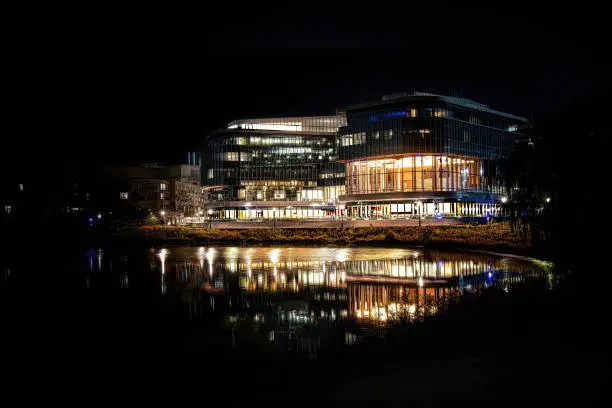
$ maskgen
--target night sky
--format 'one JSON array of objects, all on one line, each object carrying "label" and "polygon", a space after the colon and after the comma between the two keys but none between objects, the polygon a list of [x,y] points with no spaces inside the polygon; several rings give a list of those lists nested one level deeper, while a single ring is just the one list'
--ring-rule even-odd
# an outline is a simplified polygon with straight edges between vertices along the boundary
[{"label": "night sky", "polygon": [[569,22],[558,18],[513,16],[500,12],[486,16],[471,12],[444,15],[387,17],[294,17],[281,22],[279,17],[253,18],[207,18],[183,24],[179,21],[142,23],[129,20],[88,26],[88,22],[46,30],[17,29],[11,34],[8,60],[10,106],[6,112],[15,146],[4,152],[10,163],[29,158],[53,168],[80,163],[138,163],[144,161],[178,162],[184,159],[186,150],[198,149],[207,133],[235,118],[269,115],[328,114],[345,105],[378,99],[384,94],[415,90],[460,94],[503,111],[528,116],[552,111],[607,84],[603,27],[595,20]]}]

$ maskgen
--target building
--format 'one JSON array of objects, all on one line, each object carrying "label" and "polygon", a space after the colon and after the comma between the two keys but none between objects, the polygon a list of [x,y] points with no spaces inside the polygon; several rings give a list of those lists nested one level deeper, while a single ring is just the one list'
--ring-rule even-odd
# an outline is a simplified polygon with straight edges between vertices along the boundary
[{"label": "building", "polygon": [[202,174],[202,183],[208,194],[207,213],[216,218],[232,219],[315,218],[339,215],[340,210],[337,204],[340,196],[344,195],[344,165],[337,161],[336,137],[338,128],[347,124],[344,113],[328,116],[297,117],[241,120],[230,122],[227,127],[209,135],[203,152],[204,162]]},{"label": "building", "polygon": [[346,108],[347,124],[338,130],[338,160],[345,165],[346,183],[345,195],[339,198],[345,203],[348,217],[410,217],[414,215],[437,216],[482,216],[495,215],[499,210],[504,190],[496,165],[498,159],[509,152],[520,137],[518,130],[528,121],[524,118],[494,110],[485,105],[466,99],[418,92],[385,96],[381,101]]},{"label": "building", "polygon": [[136,207],[145,209],[157,215],[161,215],[164,221],[176,224],[199,221],[202,214],[205,198],[204,191],[200,185],[200,165],[195,160],[187,164],[164,166],[153,163],[144,164],[140,166],[108,166],[105,171],[112,187],[110,194],[116,194],[120,200],[128,200]]},{"label": "building", "polygon": [[208,192],[207,213],[216,218],[232,219],[273,218],[331,218],[341,216],[356,218],[389,218],[461,216],[492,216],[499,212],[504,189],[498,169],[498,160],[509,152],[521,137],[520,130],[527,122],[525,118],[497,111],[487,106],[467,99],[419,92],[386,95],[380,101],[350,107],[334,116],[253,119],[230,122],[227,127],[209,135],[203,156],[202,184]]}]

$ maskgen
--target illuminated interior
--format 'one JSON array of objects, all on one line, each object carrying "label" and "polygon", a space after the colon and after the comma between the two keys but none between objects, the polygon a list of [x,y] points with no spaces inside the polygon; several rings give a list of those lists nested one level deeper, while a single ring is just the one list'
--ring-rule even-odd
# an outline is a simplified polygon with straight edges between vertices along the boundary
[{"label": "illuminated interior", "polygon": [[365,194],[391,192],[427,192],[450,191],[475,191],[500,192],[497,187],[491,185],[482,160],[472,158],[441,155],[412,155],[384,159],[351,161],[346,164],[347,186],[347,194]]},{"label": "illuminated interior", "polygon": [[258,130],[297,132],[328,133],[335,134],[338,128],[346,125],[346,115],[331,115],[329,116],[295,117],[279,118],[263,118],[238,120],[230,122],[227,127],[229,129]]}]

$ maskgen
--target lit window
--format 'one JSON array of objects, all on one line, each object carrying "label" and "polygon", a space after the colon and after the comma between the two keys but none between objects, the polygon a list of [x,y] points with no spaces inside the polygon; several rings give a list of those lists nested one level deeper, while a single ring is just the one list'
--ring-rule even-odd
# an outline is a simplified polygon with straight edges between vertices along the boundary
[{"label": "lit window", "polygon": [[6,213],[10,214],[12,209],[12,206],[10,205],[5,205],[5,209]]},{"label": "lit window", "polygon": [[435,109],[434,114],[435,117],[446,117],[447,115],[446,110],[442,109]]},{"label": "lit window", "polygon": [[166,190],[166,184],[162,183],[161,185],[160,183],[160,190]]},{"label": "lit window", "polygon": [[21,192],[22,191],[24,190],[24,185],[23,184],[19,184],[19,188]]},{"label": "lit window", "polygon": [[127,200],[128,198],[128,192],[121,192],[120,195],[120,199],[122,199]]},{"label": "lit window", "polygon": [[239,161],[239,153],[237,152],[225,152],[224,160],[227,161]]},{"label": "lit window", "polygon": [[341,146],[348,146],[353,145],[353,135],[351,134],[347,134],[349,135],[343,135],[341,138]]}]

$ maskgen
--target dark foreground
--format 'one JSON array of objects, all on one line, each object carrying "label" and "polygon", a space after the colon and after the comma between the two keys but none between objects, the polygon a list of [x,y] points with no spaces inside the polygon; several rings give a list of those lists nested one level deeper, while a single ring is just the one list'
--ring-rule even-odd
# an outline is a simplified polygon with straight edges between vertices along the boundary
[{"label": "dark foreground", "polygon": [[[202,404],[288,406],[347,404],[362,406],[446,406],[450,404],[477,404],[513,406],[519,404],[572,402],[590,405],[604,393],[608,355],[607,306],[603,281],[588,266],[563,278],[553,292],[544,286],[525,284],[508,293],[492,290],[464,298],[445,313],[430,318],[420,325],[399,324],[391,330],[387,339],[349,348],[331,347],[320,352],[315,362],[300,355],[277,354],[273,350],[255,354],[247,346],[235,350],[175,313],[182,306],[142,292],[129,297],[79,291],[71,289],[71,270],[53,278],[44,264],[61,255],[53,250],[21,253],[32,263],[28,274],[5,278],[2,288],[3,389],[23,403],[42,402],[115,403],[128,400],[138,403],[196,401]],[[11,290],[6,290],[8,279],[13,279]]]}]

